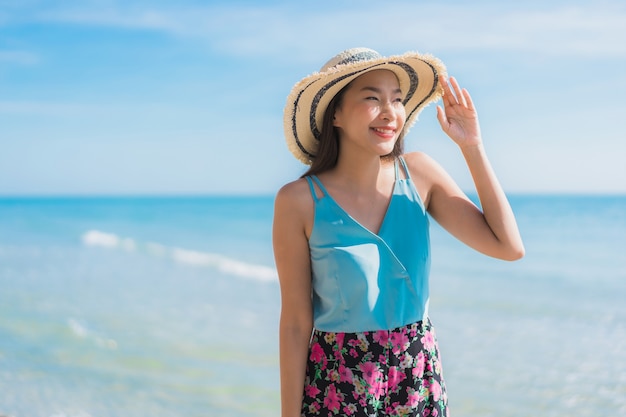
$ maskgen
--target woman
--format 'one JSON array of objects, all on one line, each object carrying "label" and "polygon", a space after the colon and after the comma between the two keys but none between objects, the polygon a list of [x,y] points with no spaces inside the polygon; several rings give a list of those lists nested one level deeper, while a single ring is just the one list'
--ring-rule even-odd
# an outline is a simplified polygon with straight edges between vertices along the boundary
[{"label": "woman", "polygon": [[[369,49],[357,48],[341,52],[316,73],[297,83],[289,96],[285,114],[285,132],[289,148],[298,159],[311,166],[303,177],[282,187],[276,196],[273,236],[274,252],[281,287],[280,352],[281,400],[283,417],[321,415],[383,416],[388,415],[447,416],[447,399],[437,345],[428,315],[430,251],[427,213],[459,240],[489,256],[507,260],[521,259],[525,250],[511,209],[491,167],[482,144],[477,115],[469,94],[453,78],[447,79],[444,65],[432,56],[412,53],[386,58]],[[403,154],[403,137],[424,106],[443,97],[443,107],[437,106],[437,117],[444,132],[459,146],[472,175],[483,210],[476,207],[437,163],[421,152]]]}]

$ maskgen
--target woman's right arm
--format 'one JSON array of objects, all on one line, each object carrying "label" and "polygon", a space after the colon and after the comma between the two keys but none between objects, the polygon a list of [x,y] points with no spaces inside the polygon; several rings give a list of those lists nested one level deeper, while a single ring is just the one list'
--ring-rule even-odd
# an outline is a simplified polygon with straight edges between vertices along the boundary
[{"label": "woman's right arm", "polygon": [[312,200],[305,180],[300,180],[283,187],[276,196],[273,229],[273,244],[275,261],[279,277],[281,296],[281,310],[279,332],[281,399],[282,417],[296,417],[301,415],[302,399],[308,350],[312,329],[311,274],[310,257],[307,235],[312,223],[313,213]]}]

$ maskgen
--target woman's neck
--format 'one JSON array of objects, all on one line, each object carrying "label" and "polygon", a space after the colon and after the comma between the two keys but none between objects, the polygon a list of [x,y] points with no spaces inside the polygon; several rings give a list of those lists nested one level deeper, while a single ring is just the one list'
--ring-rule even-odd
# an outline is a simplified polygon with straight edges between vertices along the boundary
[{"label": "woman's neck", "polygon": [[393,158],[382,158],[376,155],[371,155],[347,158],[340,155],[336,166],[328,172],[328,176],[336,185],[346,189],[351,189],[356,193],[360,194],[364,192],[384,189],[388,188],[390,177],[395,179],[395,175],[393,171]]}]

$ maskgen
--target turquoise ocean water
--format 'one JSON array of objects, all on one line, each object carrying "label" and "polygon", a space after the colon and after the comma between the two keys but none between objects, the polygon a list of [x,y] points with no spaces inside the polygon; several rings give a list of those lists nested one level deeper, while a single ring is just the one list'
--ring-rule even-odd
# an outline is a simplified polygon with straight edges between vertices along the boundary
[{"label": "turquoise ocean water", "polygon": [[[271,248],[272,197],[181,197],[169,198],[0,198],[0,415],[25,417],[242,416],[277,416],[279,412],[277,329],[280,301]],[[432,234],[431,316],[437,330],[453,416],[567,416],[626,415],[626,196],[511,196],[527,249],[527,257],[514,263],[493,260],[475,253],[447,235],[433,221]]]}]

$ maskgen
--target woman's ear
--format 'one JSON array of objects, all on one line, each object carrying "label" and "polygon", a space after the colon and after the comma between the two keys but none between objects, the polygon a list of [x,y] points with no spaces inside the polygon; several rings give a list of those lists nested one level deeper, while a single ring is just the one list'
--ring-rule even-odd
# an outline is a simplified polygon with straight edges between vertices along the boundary
[{"label": "woman's ear", "polygon": [[333,118],[333,125],[334,127],[338,127],[340,126],[337,115],[337,110],[336,110],[334,115]]}]

